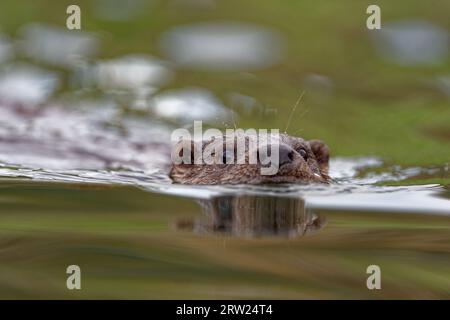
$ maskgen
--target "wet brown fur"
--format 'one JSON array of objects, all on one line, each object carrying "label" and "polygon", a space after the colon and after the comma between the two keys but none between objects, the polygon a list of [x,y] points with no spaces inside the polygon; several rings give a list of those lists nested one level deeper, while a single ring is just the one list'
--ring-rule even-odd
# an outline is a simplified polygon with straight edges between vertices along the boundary
[{"label": "wet brown fur", "polygon": [[[284,145],[293,149],[293,161],[280,166],[278,172],[274,175],[260,175],[261,164],[242,164],[185,164],[173,165],[170,172],[170,176],[174,182],[184,184],[208,185],[221,184],[260,184],[283,183],[327,183],[331,181],[328,175],[329,149],[322,141],[314,140],[307,141],[298,137],[293,137],[286,134],[280,134],[280,146]],[[214,143],[214,139],[202,143],[203,150],[209,144]],[[305,158],[298,152],[301,148],[307,152]],[[255,152],[246,148],[246,159],[249,152]],[[199,147],[193,144],[192,147]]]}]

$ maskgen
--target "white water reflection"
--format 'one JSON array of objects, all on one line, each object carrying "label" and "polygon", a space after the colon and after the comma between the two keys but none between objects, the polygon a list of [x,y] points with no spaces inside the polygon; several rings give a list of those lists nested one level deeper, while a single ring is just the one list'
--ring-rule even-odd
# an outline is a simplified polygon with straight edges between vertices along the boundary
[{"label": "white water reflection", "polygon": [[447,59],[449,54],[450,40],[448,32],[444,29],[428,21],[416,20],[405,20],[403,21],[384,23],[382,29],[373,33],[376,47],[379,52],[388,58],[401,65],[409,65],[432,64],[441,63]]},{"label": "white water reflection", "polygon": [[279,35],[269,29],[253,25],[228,22],[212,22],[208,23],[200,23],[175,27],[162,35],[160,45],[162,49],[169,58],[181,65],[196,68],[211,70],[250,70],[262,68],[275,64],[281,59],[283,48],[282,41]]},{"label": "white water reflection", "polygon": [[45,102],[54,93],[60,82],[58,76],[54,73],[43,70],[33,66],[23,65],[10,65],[0,70],[0,100],[4,102],[25,105],[36,105]]},{"label": "white water reflection", "polygon": [[88,87],[95,86],[105,91],[122,90],[127,90],[137,92],[145,88],[150,89],[159,86],[168,82],[173,76],[168,63],[154,57],[143,55],[128,55],[114,59],[98,61],[94,64],[82,64],[78,66],[75,77],[75,81],[80,83],[82,87]]},{"label": "white water reflection", "polygon": [[380,159],[372,157],[358,157],[348,158],[336,157],[332,159],[331,158],[330,163],[329,174],[335,179],[342,181],[349,179],[355,178],[358,172],[363,169],[368,168],[378,167],[383,165],[383,163]]},{"label": "white water reflection", "polygon": [[94,35],[78,30],[73,31],[63,28],[34,23],[25,26],[21,28],[20,33],[22,37],[20,44],[21,52],[26,56],[35,60],[46,64],[67,67],[72,66],[78,62],[94,56],[98,49],[99,45],[98,40]]},{"label": "white water reflection", "polygon": [[130,116],[117,117],[119,111],[115,105],[106,105],[99,107],[91,103],[94,108],[92,113],[87,104],[79,102],[85,106],[78,109],[73,105],[64,107],[58,106],[42,108],[33,113],[23,114],[21,110],[7,104],[0,105],[0,162],[21,165],[32,169],[59,170],[81,169],[98,170],[108,168],[120,168],[145,170],[157,164],[165,163],[168,155],[166,145],[157,141],[156,136],[163,141],[168,141],[170,134],[170,129],[148,118],[134,118]]},{"label": "white water reflection", "polygon": [[437,196],[445,190],[441,185],[427,185],[400,187],[380,187],[370,186],[364,187],[360,186],[353,191],[339,194],[330,194],[325,196],[309,194],[307,202],[309,208],[318,209],[340,210],[363,211],[401,212],[410,213],[441,214],[450,215],[450,200],[438,197]]},{"label": "white water reflection", "polygon": [[208,90],[199,88],[187,88],[183,89],[169,90],[155,96],[153,99],[153,111],[157,116],[189,123],[195,120],[203,120],[208,121],[227,118],[229,114],[229,112],[221,102]]}]

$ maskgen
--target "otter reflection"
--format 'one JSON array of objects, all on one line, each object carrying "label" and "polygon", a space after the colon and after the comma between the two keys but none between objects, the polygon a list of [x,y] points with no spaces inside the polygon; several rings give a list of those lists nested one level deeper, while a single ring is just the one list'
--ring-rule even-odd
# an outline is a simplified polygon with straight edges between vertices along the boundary
[{"label": "otter reflection", "polygon": [[191,228],[196,232],[203,233],[220,233],[240,237],[257,237],[274,235],[292,238],[301,236],[318,231],[325,225],[326,219],[305,208],[305,201],[300,198],[276,197],[270,196],[240,195],[242,196],[222,196],[213,198],[209,200],[203,200],[199,201],[204,213],[202,217],[191,222],[183,221],[178,221],[178,227]]}]

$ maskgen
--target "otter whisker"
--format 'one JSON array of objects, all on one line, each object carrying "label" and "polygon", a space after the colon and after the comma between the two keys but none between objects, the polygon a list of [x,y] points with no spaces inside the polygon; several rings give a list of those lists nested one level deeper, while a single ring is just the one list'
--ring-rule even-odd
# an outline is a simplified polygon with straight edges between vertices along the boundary
[{"label": "otter whisker", "polygon": [[293,133],[294,136],[303,131],[305,130],[302,128],[301,128],[297,130]]},{"label": "otter whisker", "polygon": [[287,129],[289,128],[292,118],[295,113],[296,109],[298,106],[305,93],[303,90],[296,102],[292,110],[291,111],[290,115],[287,122],[286,127],[284,131],[286,133],[287,133]]},{"label": "otter whisker", "polygon": [[[305,116],[309,111],[309,108],[307,108],[299,115],[298,119],[299,117],[299,120]],[[300,132],[304,130],[301,128],[297,130],[293,133],[291,134],[296,135]]]}]

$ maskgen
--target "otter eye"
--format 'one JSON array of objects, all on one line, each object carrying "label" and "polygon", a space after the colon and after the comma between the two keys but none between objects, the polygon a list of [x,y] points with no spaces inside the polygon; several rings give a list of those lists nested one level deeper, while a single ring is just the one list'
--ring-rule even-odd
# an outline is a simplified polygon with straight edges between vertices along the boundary
[{"label": "otter eye", "polygon": [[303,160],[307,160],[308,156],[306,150],[302,148],[298,150],[299,154],[305,159]]}]

